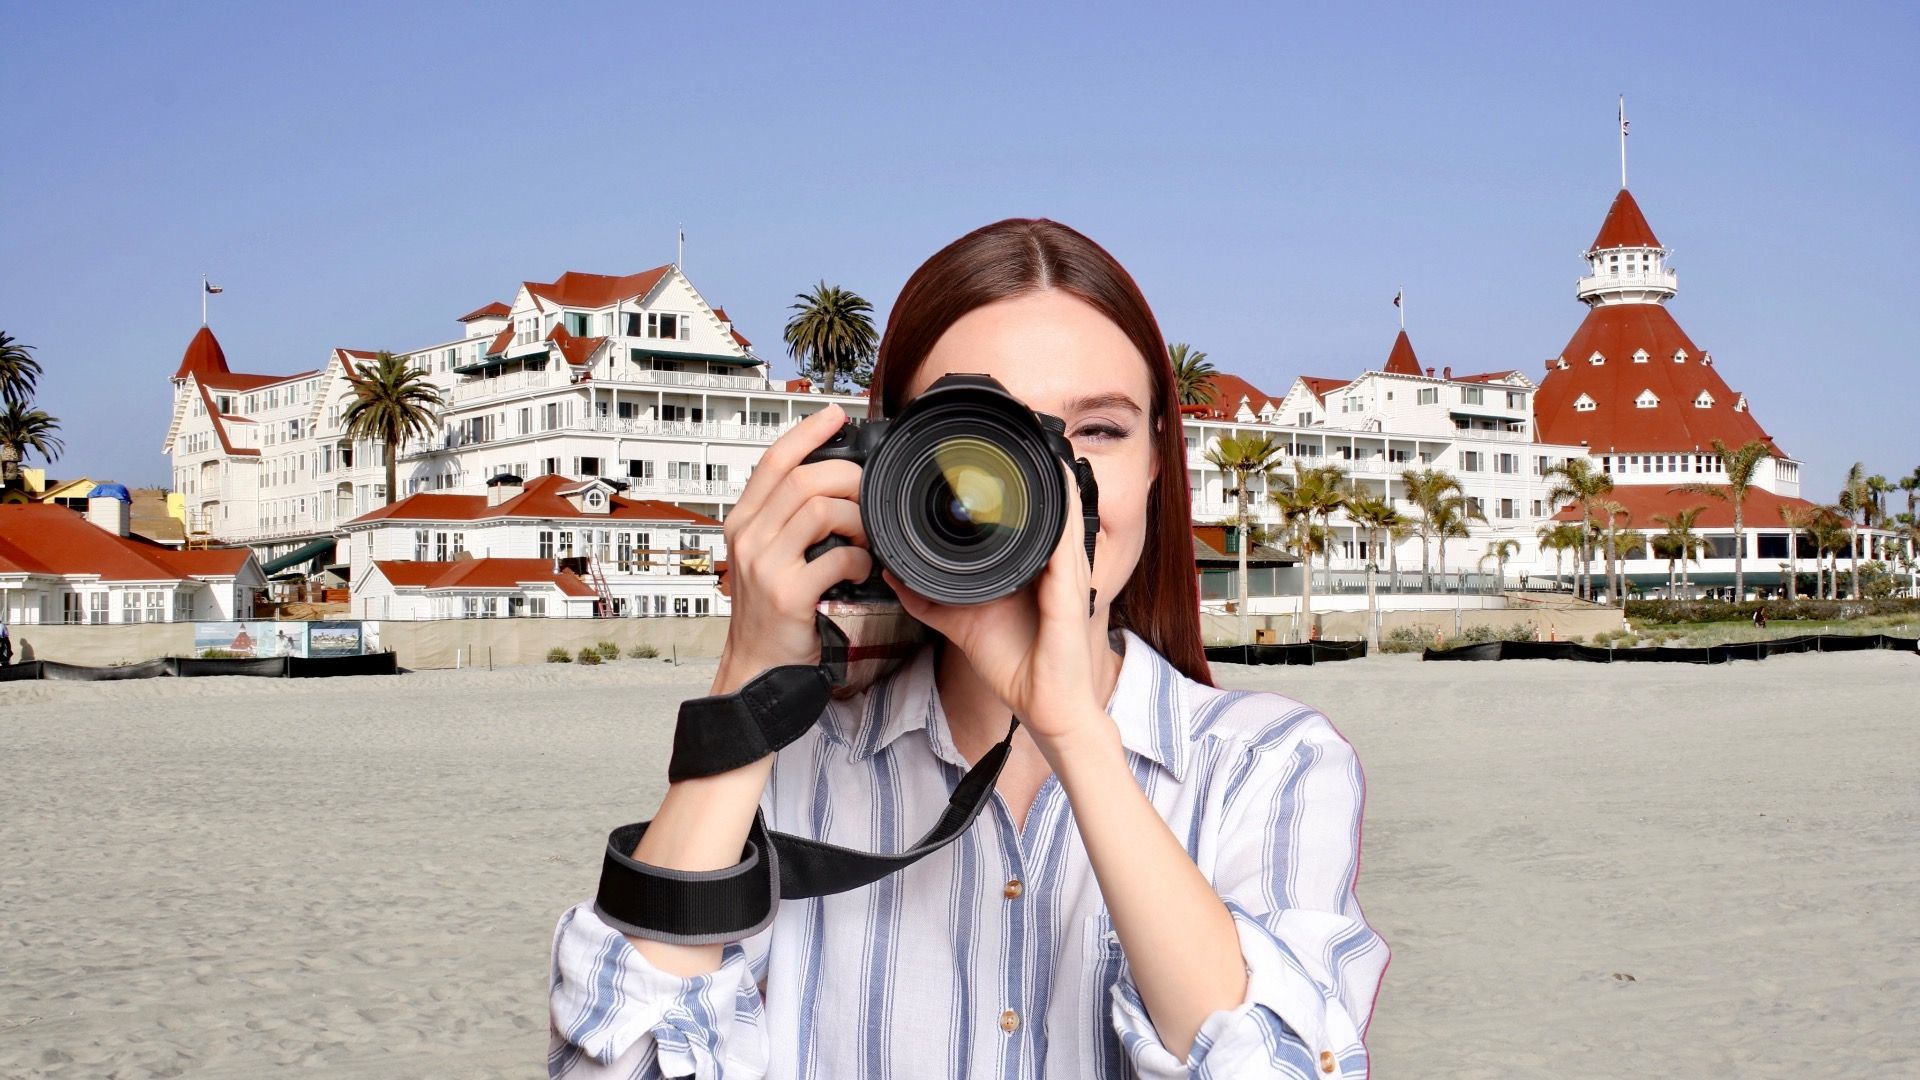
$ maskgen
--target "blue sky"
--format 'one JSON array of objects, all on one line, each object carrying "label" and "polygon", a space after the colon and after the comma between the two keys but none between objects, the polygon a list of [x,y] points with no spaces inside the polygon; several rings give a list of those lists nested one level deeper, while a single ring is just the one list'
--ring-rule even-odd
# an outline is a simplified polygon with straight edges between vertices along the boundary
[{"label": "blue sky", "polygon": [[1675,314],[1779,443],[1806,462],[1807,495],[1826,500],[1852,460],[1894,477],[1920,464],[1912,253],[1920,248],[1920,16],[1912,5],[1625,5],[1405,6],[941,5],[333,5],[65,5],[10,9],[0,105],[0,328],[35,346],[47,370],[40,403],[62,419],[69,448],[54,472],[161,483],[168,377],[198,323],[201,274],[224,286],[211,321],[236,369],[284,373],[318,366],[331,346],[405,349],[456,336],[458,314],[568,269],[623,274],[672,260],[676,224],[685,223],[688,274],[785,373],[778,337],[792,294],[821,278],[863,292],[884,313],[907,272],[949,239],[1004,215],[1046,215],[1077,226],[1110,248],[1139,278],[1167,333],[1275,393],[1298,374],[1348,375],[1383,361],[1396,326],[1390,297],[1406,288],[1409,330],[1425,364],[1541,373],[1580,322],[1572,284],[1617,183],[1615,94],[1628,94],[1632,187],[1681,275]]}]

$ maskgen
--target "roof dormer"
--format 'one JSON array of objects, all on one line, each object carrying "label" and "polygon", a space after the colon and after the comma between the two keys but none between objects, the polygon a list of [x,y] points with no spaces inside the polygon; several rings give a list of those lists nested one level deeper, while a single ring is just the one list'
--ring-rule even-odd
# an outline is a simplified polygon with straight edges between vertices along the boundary
[{"label": "roof dormer", "polygon": [[1578,412],[1588,412],[1595,411],[1597,405],[1594,399],[1586,393],[1582,393],[1574,400],[1574,409]]},{"label": "roof dormer", "polygon": [[1632,356],[1633,363],[1638,364],[1644,364],[1649,362],[1649,355],[1645,349],[1637,349]]},{"label": "roof dormer", "polygon": [[1707,409],[1711,407],[1714,401],[1713,397],[1707,390],[1703,389],[1694,400],[1694,407],[1698,409]]},{"label": "roof dormer", "polygon": [[1645,409],[1658,407],[1659,398],[1648,388],[1643,390],[1635,399],[1636,408]]},{"label": "roof dormer", "polygon": [[1605,357],[1600,351],[1596,350],[1588,357],[1588,362],[1593,366],[1603,366],[1605,362]]},{"label": "roof dormer", "polygon": [[609,514],[612,508],[612,498],[621,488],[613,481],[597,477],[558,490],[556,494],[565,499],[579,513],[590,516],[603,516]]},{"label": "roof dormer", "polygon": [[1673,362],[1677,364],[1684,364],[1688,358],[1688,354],[1684,348],[1678,348],[1673,355]]}]

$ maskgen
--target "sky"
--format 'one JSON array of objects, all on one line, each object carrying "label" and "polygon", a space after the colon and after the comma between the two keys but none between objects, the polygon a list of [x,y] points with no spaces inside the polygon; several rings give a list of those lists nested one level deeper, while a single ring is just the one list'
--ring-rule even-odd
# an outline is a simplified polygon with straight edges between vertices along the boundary
[{"label": "sky", "polygon": [[1619,184],[1616,96],[1627,97],[1630,185],[1680,275],[1674,314],[1782,448],[1804,461],[1804,495],[1829,502],[1852,461],[1895,478],[1920,466],[1920,353],[1913,340],[1913,254],[1920,246],[1920,10],[1910,4],[1417,5],[631,4],[11,4],[0,16],[7,46],[0,104],[0,329],[33,347],[46,370],[38,403],[60,419],[67,447],[52,474],[164,484],[170,377],[199,322],[202,274],[222,286],[209,318],[235,370],[284,374],[319,367],[332,347],[405,350],[460,336],[459,314],[567,270],[623,275],[671,261],[684,226],[686,273],[784,375],[793,371],[778,339],[794,294],[822,280],[863,293],[883,316],[912,268],[970,228],[1008,216],[1049,216],[1089,233],[1136,275],[1168,335],[1277,396],[1296,375],[1349,376],[1383,363],[1397,326],[1392,296],[1405,289],[1407,327],[1423,363],[1469,371],[1517,368],[1537,380],[1579,324],[1581,258]]}]

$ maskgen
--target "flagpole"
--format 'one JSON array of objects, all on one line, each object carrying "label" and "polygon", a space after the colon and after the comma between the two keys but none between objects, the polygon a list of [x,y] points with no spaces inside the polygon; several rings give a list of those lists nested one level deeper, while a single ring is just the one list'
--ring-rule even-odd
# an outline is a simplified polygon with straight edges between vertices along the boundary
[{"label": "flagpole", "polygon": [[1397,294],[1400,302],[1396,306],[1398,309],[1400,328],[1404,332],[1405,324],[1404,287],[1402,287]]},{"label": "flagpole", "polygon": [[1619,97],[1619,124],[1621,183],[1622,190],[1627,187],[1627,123],[1624,113],[1624,94]]},{"label": "flagpole", "polygon": [[676,266],[684,273],[684,226],[682,224],[677,226]]},{"label": "flagpole", "polygon": [[203,286],[201,291],[201,295],[203,312],[203,326],[206,326],[208,321],[208,310],[207,303],[208,289],[207,291],[208,278],[203,274]]}]

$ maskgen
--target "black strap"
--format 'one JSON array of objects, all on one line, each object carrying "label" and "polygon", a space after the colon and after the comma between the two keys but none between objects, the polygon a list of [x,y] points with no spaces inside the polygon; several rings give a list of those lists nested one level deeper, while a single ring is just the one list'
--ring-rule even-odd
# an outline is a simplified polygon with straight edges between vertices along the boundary
[{"label": "black strap", "polygon": [[[735,941],[758,932],[772,920],[779,900],[823,896],[860,888],[915,863],[963,834],[985,807],[1008,755],[1018,720],[1012,720],[1007,733],[959,780],[938,822],[911,847],[896,853],[867,852],[765,828],[763,816],[757,811],[739,863],[719,871],[691,872],[652,866],[630,857],[650,823],[643,822],[620,826],[609,835],[595,909],[604,922],[633,936],[682,944],[708,944]],[[842,630],[821,615],[822,661],[818,666],[790,665],[769,669],[732,694],[691,699],[681,706],[669,771],[670,781],[713,775],[733,770],[786,747],[804,734],[827,708],[833,686],[842,684],[852,651]]]}]

